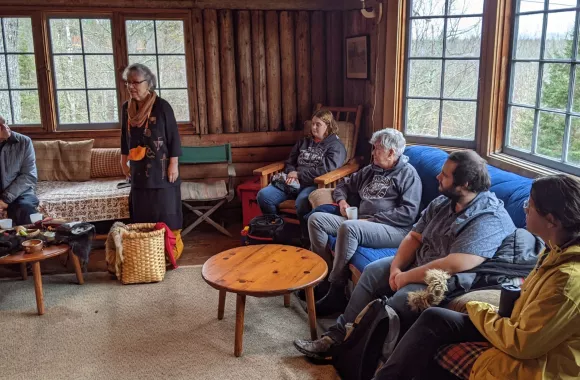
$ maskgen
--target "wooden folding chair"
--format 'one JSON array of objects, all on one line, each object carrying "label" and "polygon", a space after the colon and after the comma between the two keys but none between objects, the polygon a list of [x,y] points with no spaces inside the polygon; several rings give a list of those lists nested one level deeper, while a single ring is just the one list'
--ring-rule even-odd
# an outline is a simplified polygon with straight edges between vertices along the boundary
[{"label": "wooden folding chair", "polygon": [[[210,224],[225,235],[233,237],[224,227],[212,220],[210,216],[224,204],[231,201],[234,197],[234,185],[233,180],[236,175],[234,166],[232,165],[231,144],[225,144],[217,146],[182,147],[182,155],[179,159],[179,164],[227,164],[228,183],[224,180],[220,180],[211,183],[183,181],[181,185],[181,195],[184,206],[199,217],[182,231],[181,235],[184,236],[197,226],[204,221]],[[201,202],[210,202],[215,204],[209,205],[194,206],[193,204]],[[221,170],[225,169],[218,166],[215,170]]]}]

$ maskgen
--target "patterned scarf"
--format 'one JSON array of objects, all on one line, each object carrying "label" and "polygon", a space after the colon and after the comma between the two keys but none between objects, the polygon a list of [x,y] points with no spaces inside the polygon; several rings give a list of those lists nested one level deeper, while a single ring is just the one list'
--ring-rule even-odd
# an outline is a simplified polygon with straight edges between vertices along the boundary
[{"label": "patterned scarf", "polygon": [[137,102],[131,98],[128,105],[128,126],[142,128],[149,117],[154,103],[157,97],[156,91],[151,91],[149,96],[145,100],[142,104],[138,111],[137,108]]}]

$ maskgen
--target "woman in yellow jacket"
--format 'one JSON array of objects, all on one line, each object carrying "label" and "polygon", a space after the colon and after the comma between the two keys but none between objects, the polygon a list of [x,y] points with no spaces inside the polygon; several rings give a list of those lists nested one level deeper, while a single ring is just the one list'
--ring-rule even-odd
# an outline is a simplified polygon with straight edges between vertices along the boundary
[{"label": "woman in yellow jacket", "polygon": [[[433,357],[440,346],[455,343],[473,341],[488,341],[493,347],[480,354],[472,369],[469,380],[510,379],[534,380],[547,379],[580,379],[580,179],[565,175],[555,175],[538,179],[533,183],[529,200],[524,205],[528,230],[542,238],[548,246],[539,257],[537,265],[525,280],[519,297],[509,318],[502,318],[492,305],[479,302],[468,302],[466,314],[436,307],[426,310],[401,340],[387,362],[376,375],[375,380],[398,379],[439,379],[441,375],[434,375]],[[449,373],[445,378],[456,378]]]}]

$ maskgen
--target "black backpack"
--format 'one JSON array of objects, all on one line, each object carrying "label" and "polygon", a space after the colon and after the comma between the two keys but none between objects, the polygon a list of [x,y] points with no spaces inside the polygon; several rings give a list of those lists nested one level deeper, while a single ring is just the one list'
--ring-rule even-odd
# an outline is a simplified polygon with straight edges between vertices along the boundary
[{"label": "black backpack", "polygon": [[387,303],[387,297],[382,297],[371,302],[362,310],[352,324],[347,324],[347,334],[343,342],[332,350],[333,357],[332,362],[343,380],[369,380],[373,378],[377,370],[388,358],[396,346],[400,328],[400,322],[397,314]]},{"label": "black backpack", "polygon": [[253,218],[249,223],[249,229],[247,234],[245,243],[246,245],[280,243],[282,240],[282,234],[285,222],[280,216],[273,214],[269,214],[265,215],[261,215]]}]

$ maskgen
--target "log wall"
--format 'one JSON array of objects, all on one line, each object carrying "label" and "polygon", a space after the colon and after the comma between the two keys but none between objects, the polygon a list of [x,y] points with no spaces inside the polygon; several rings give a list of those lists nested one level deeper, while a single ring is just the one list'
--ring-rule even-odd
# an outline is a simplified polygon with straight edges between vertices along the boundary
[{"label": "log wall", "polygon": [[[195,121],[201,134],[276,131],[290,131],[302,129],[304,121],[309,119],[316,103],[342,106],[344,81],[343,60],[344,40],[342,31],[345,11],[302,11],[216,10],[194,10],[192,18],[199,116]],[[206,59],[199,58],[202,53]]]}]

